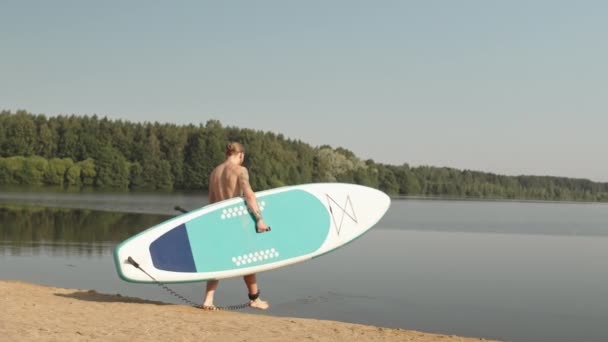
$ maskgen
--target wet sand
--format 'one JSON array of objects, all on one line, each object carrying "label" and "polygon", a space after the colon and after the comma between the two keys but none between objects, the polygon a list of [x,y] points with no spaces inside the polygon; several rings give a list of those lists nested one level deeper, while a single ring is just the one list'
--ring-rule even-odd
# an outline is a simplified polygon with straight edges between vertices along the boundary
[{"label": "wet sand", "polygon": [[487,341],[483,339],[443,335],[331,321],[247,314],[243,312],[233,312],[205,311],[191,307],[150,301],[116,295],[100,294],[94,291],[67,289],[36,285],[18,281],[0,281],[0,341],[129,341],[249,341],[253,342],[286,341],[413,341],[425,342],[438,341],[444,342]]}]

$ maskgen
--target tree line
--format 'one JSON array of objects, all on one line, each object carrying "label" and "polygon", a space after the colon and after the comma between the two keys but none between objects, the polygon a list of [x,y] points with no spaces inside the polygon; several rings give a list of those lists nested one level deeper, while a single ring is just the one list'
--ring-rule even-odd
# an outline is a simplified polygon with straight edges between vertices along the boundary
[{"label": "tree line", "polygon": [[246,146],[246,166],[250,169],[252,188],[259,190],[288,185],[316,182],[350,182],[377,188],[391,195],[546,200],[608,201],[608,184],[582,179],[541,176],[504,176],[491,173],[442,167],[398,165],[389,165],[361,159],[347,149],[325,145],[318,147],[271,132],[227,126],[216,120],[197,125],[180,125],[154,122],[136,123],[93,116],[54,116],[36,115],[23,111],[1,111],[0,116],[0,185],[52,185],[70,187],[83,187],[170,190],[174,189],[207,190],[210,171],[224,159],[225,145],[231,141],[239,141]]}]

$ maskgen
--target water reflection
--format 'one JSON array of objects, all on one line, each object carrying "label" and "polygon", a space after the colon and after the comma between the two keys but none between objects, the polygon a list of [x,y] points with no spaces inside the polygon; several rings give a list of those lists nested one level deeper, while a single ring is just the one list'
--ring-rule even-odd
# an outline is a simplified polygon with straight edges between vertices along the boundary
[{"label": "water reflection", "polygon": [[[259,279],[264,295],[273,304],[270,315],[336,320],[461,335],[477,336],[512,341],[580,341],[593,342],[608,341],[605,324],[608,320],[608,279],[608,206],[603,204],[519,203],[423,201],[394,201],[385,218],[363,238],[320,258],[260,274]],[[117,243],[144,229],[167,219],[173,215],[119,213],[84,209],[55,209],[40,207],[17,207],[14,201],[0,208],[0,277],[70,288],[81,288],[176,303],[181,301],[152,285],[126,283],[118,278],[111,253]],[[119,208],[126,211],[170,213],[175,203],[192,209],[203,200],[188,198],[98,195],[95,201],[79,200],[81,205],[91,205],[93,209]],[[220,305],[239,304],[246,296],[242,279],[222,280],[216,299]],[[171,288],[193,301],[201,302],[204,284],[172,284]],[[75,197],[66,202],[58,196],[51,199],[54,204],[72,205]]]},{"label": "water reflection", "polygon": [[41,207],[9,206],[0,206],[0,254],[23,255],[101,255],[110,251],[119,242],[145,229],[172,217],[167,215],[148,214],[146,215],[130,213],[111,212],[83,209],[70,209]]}]

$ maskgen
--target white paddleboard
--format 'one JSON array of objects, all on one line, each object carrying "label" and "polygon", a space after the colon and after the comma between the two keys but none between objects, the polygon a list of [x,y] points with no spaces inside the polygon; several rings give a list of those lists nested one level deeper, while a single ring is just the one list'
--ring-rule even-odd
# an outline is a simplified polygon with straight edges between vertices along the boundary
[{"label": "white paddleboard", "polygon": [[375,189],[358,185],[337,183],[319,183],[278,188],[255,193],[265,221],[271,228],[270,232],[256,233],[254,217],[249,213],[244,198],[235,198],[212,204],[176,217],[148,229],[126,240],[116,247],[114,255],[117,272],[122,279],[131,282],[154,282],[151,278],[128,262],[129,257],[156,280],[163,282],[194,282],[240,276],[265,271],[311,259],[327,253],[356,239],[373,227],[387,211],[390,205],[390,198],[384,193]]}]

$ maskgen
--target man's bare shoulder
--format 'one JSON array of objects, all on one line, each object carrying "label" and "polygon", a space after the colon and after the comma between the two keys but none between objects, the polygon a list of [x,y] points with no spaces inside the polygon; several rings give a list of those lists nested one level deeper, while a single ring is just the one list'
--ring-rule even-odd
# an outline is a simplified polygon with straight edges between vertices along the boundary
[{"label": "man's bare shoulder", "polygon": [[239,166],[238,181],[241,188],[244,192],[246,192],[251,189],[251,187],[249,181],[249,174],[247,168],[242,166]]},{"label": "man's bare shoulder", "polygon": [[238,166],[238,175],[239,177],[243,177],[247,179],[248,181],[249,177],[249,174],[247,168],[243,166]]}]

